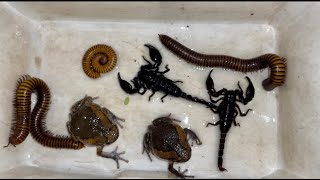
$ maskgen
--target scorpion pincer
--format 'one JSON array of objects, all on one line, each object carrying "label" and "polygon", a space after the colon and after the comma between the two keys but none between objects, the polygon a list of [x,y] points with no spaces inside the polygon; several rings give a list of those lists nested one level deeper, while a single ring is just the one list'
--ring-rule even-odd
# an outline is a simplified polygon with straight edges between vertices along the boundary
[{"label": "scorpion pincer", "polygon": [[[144,45],[149,48],[150,59],[155,63],[152,63],[144,57],[143,58],[148,64],[140,66],[140,70],[131,82],[135,85],[132,88],[131,84],[121,78],[120,73],[118,73],[118,79],[121,87],[126,93],[131,94],[139,93],[139,94],[143,95],[148,89],[152,91],[152,93],[149,97],[149,101],[156,91],[161,91],[166,94],[161,98],[161,102],[168,95],[176,97],[181,97],[191,101],[200,103],[212,108],[216,108],[216,106],[212,103],[187,94],[182,91],[175,83],[181,82],[183,81],[173,81],[164,76],[164,74],[170,71],[167,64],[165,67],[167,69],[163,71],[159,71],[159,67],[162,62],[162,57],[160,53],[156,48],[148,44]],[[143,89],[142,93],[139,89]]]},{"label": "scorpion pincer", "polygon": [[[245,76],[249,84],[246,90],[246,97],[243,96],[243,91],[238,80],[238,85],[239,89],[233,90],[228,90],[224,88],[218,91],[215,90],[213,81],[211,77],[212,69],[208,76],[206,81],[206,85],[209,95],[211,102],[216,103],[222,100],[222,102],[215,108],[210,108],[213,112],[219,115],[219,121],[212,123],[208,123],[207,126],[211,125],[215,126],[220,125],[220,140],[218,158],[218,167],[220,171],[225,171],[226,169],[222,167],[223,159],[222,160],[223,155],[224,145],[227,132],[228,132],[233,122],[234,126],[240,126],[240,124],[235,121],[239,111],[240,116],[246,116],[248,112],[253,109],[249,109],[244,113],[242,112],[239,106],[236,102],[239,102],[245,105],[253,99],[255,92],[254,87],[249,77]],[[222,95],[222,97],[215,101],[211,97],[218,97]]]}]

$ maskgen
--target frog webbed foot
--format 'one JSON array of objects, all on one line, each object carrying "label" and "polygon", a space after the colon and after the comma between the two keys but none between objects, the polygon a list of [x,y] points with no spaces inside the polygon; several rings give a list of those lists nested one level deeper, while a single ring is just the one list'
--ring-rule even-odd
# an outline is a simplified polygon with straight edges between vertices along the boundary
[{"label": "frog webbed foot", "polygon": [[185,169],[185,170],[181,172],[181,168],[179,165],[178,170],[178,171],[183,177],[187,177],[194,178],[194,176],[192,175],[187,176],[189,175],[183,175],[188,172],[188,169]]},{"label": "frog webbed foot", "polygon": [[125,122],[125,119],[121,118],[120,118],[115,115],[109,110],[106,108],[102,108],[103,113],[109,118],[107,119],[110,119],[113,123],[117,124],[120,128],[124,128],[123,127],[119,122],[120,121]]},{"label": "frog webbed foot", "polygon": [[179,166],[178,171],[173,167],[173,162],[171,161],[169,161],[169,165],[168,170],[172,173],[178,177],[185,179],[186,177],[193,178],[195,177],[191,175],[190,174],[189,176],[184,174],[189,171],[187,170],[189,169],[185,169],[182,173],[181,170],[181,169]]},{"label": "frog webbed foot", "polygon": [[117,165],[117,169],[121,168],[120,167],[119,164],[119,160],[121,160],[127,163],[129,162],[129,161],[119,156],[126,153],[124,152],[126,151],[124,151],[117,153],[118,146],[116,146],[116,147],[112,152],[108,153],[109,152],[104,152],[102,151],[103,147],[98,147],[97,150],[97,154],[102,157],[109,158],[110,158],[116,161]]}]

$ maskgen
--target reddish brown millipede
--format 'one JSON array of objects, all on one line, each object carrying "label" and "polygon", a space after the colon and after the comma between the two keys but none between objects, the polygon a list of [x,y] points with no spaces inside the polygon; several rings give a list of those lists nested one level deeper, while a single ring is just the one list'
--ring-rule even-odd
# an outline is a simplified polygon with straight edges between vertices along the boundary
[{"label": "reddish brown millipede", "polygon": [[269,66],[271,73],[270,77],[264,80],[262,84],[265,90],[269,91],[274,89],[275,87],[283,85],[285,81],[286,69],[285,59],[278,56],[279,55],[269,53],[254,58],[248,59],[242,59],[230,56],[224,55],[208,55],[199,53],[192,50],[186,47],[177,41],[173,39],[166,35],[159,34],[159,38],[162,44],[169,50],[179,57],[185,60],[190,63],[206,67],[222,67],[246,73],[255,71],[263,69]]},{"label": "reddish brown millipede", "polygon": [[25,101],[23,92],[19,91],[19,87],[23,81],[32,78],[28,75],[24,75],[18,80],[14,94],[13,107],[14,108],[13,119],[11,126],[8,145],[7,145],[3,147],[7,147],[11,144],[14,146],[19,144],[23,142],[27,137],[29,133],[30,129],[30,113],[30,109],[26,109],[29,107],[26,107],[24,101]]},{"label": "reddish brown millipede", "polygon": [[[16,110],[16,118],[12,126],[12,130],[10,134],[9,140],[9,144],[15,145],[19,144],[26,138],[28,134],[30,129],[31,134],[35,140],[44,146],[56,148],[80,149],[84,146],[82,142],[76,141],[71,138],[64,136],[54,135],[49,131],[45,127],[45,116],[49,108],[50,100],[51,97],[49,88],[45,82],[39,78],[31,77],[27,75],[22,77],[18,84],[16,91],[16,96],[14,106]],[[38,96],[38,100],[31,114],[31,95],[35,90]]]},{"label": "reddish brown millipede", "polygon": [[100,77],[100,73],[105,73],[111,71],[115,66],[117,61],[117,57],[115,51],[109,46],[102,44],[98,44],[93,46],[87,50],[83,57],[82,64],[84,72],[90,77],[95,79],[96,78]]}]

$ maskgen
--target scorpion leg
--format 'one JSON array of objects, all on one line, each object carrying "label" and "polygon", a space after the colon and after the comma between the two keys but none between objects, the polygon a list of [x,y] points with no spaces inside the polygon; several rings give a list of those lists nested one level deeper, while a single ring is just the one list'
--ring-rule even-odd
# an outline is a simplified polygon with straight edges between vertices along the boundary
[{"label": "scorpion leg", "polygon": [[119,121],[123,121],[124,123],[125,119],[120,118],[115,115],[109,110],[106,108],[102,108],[102,111],[108,118],[109,119],[114,123],[119,125],[120,128],[124,128],[123,127],[119,122]]},{"label": "scorpion leg", "polygon": [[139,94],[144,95],[146,93],[147,89],[145,88],[144,87],[142,92],[138,91]]},{"label": "scorpion leg", "polygon": [[237,117],[238,113],[238,111],[235,111],[234,119],[233,120],[234,126],[239,126],[240,128],[240,124],[236,122],[235,118]]},{"label": "scorpion leg", "polygon": [[149,100],[150,102],[151,98],[155,93],[155,92],[152,88],[152,93],[149,97]]},{"label": "scorpion leg", "polygon": [[207,123],[206,127],[208,127],[210,125],[216,126],[220,124],[220,119],[219,121],[212,123]]},{"label": "scorpion leg", "polygon": [[147,87],[143,84],[140,86],[143,88],[143,92],[138,92],[139,94],[144,95],[146,93],[147,89]]},{"label": "scorpion leg", "polygon": [[184,127],[184,131],[188,136],[189,134],[189,138],[187,139],[189,142],[190,138],[192,141],[191,146],[193,146],[193,141],[195,141],[197,145],[201,145],[202,143],[200,139],[198,137],[195,132],[189,129],[185,128]]},{"label": "scorpion leg", "polygon": [[163,99],[169,94],[165,94],[162,98],[161,96],[161,101],[164,102]]},{"label": "scorpion leg", "polygon": [[206,108],[210,108],[211,111],[216,114],[220,112],[219,111],[209,107]]},{"label": "scorpion leg", "polygon": [[111,152],[110,153],[104,152],[103,151],[104,146],[98,146],[97,149],[97,155],[102,157],[109,158],[110,158],[116,161],[117,165],[117,169],[119,169],[120,165],[119,167],[119,160],[121,160],[127,163],[129,162],[129,161],[119,156],[125,153],[125,151],[117,153],[118,146],[116,146],[115,150],[114,150]]},{"label": "scorpion leg", "polygon": [[211,102],[216,103],[220,101],[221,100],[223,100],[223,97],[222,97],[215,101],[215,99],[214,101],[210,95],[209,97]]},{"label": "scorpion leg", "polygon": [[177,82],[183,83],[183,82],[179,80],[177,81],[172,81],[175,83],[179,83]]},{"label": "scorpion leg", "polygon": [[178,177],[183,178],[181,179],[185,179],[185,177],[189,177],[193,178],[195,176],[191,176],[183,175],[188,171],[187,169],[182,172],[180,172],[180,167],[178,172],[173,166],[173,162],[174,163],[171,159],[169,162],[168,170],[172,173]]},{"label": "scorpion leg", "polygon": [[135,80],[131,80],[131,82],[135,84],[135,83],[138,84],[139,88],[140,87],[137,91],[137,93],[141,94],[142,95],[148,90],[144,89],[143,88],[143,92],[140,92],[140,90],[141,88],[139,83],[134,81]]},{"label": "scorpion leg", "polygon": [[169,72],[171,70],[168,68],[168,64],[164,67],[167,69],[163,72]]},{"label": "scorpion leg", "polygon": [[[170,68],[169,70],[168,65],[165,66],[166,70],[162,72],[160,72],[158,71],[159,74],[164,74],[170,71]],[[157,70],[159,69],[158,67]]]},{"label": "scorpion leg", "polygon": [[246,112],[246,113],[242,113],[242,112],[239,106],[236,104],[236,108],[237,108],[240,114],[240,116],[243,116],[241,117],[248,115],[246,114],[251,110],[252,112],[252,109],[248,109]]}]

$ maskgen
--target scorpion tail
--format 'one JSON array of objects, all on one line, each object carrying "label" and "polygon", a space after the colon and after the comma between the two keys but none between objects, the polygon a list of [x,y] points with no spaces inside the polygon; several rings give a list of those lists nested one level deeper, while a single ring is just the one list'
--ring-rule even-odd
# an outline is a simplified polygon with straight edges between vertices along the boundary
[{"label": "scorpion tail", "polygon": [[118,74],[118,79],[121,87],[125,92],[129,94],[133,94],[138,92],[138,89],[134,88],[134,90],[131,85],[126,81],[122,79],[121,80],[120,71]]},{"label": "scorpion tail", "polygon": [[226,133],[221,133],[220,138],[219,150],[218,157],[218,167],[220,171],[226,171],[225,167],[224,169],[222,165],[223,163],[223,156],[224,146],[226,135]]},{"label": "scorpion tail", "polygon": [[206,105],[207,107],[216,109],[217,108],[213,103],[206,101],[202,99],[200,99],[196,97],[194,97],[185,93],[182,93],[181,97],[191,101]]}]

